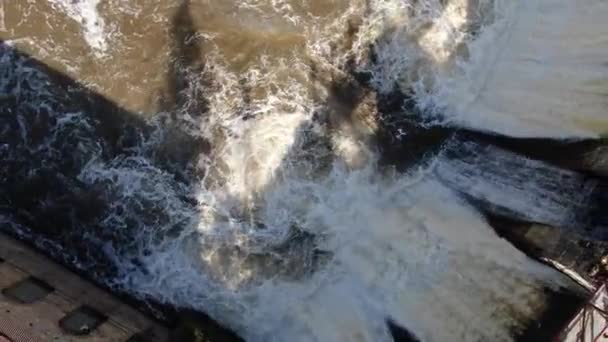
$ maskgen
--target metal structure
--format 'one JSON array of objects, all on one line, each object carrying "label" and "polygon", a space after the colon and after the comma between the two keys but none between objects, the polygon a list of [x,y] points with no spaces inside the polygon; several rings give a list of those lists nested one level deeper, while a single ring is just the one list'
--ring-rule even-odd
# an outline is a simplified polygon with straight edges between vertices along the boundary
[{"label": "metal structure", "polygon": [[589,342],[608,341],[608,287],[606,282],[603,282],[597,289],[588,301],[578,312],[572,321],[569,322],[556,339],[556,341],[565,342]]}]

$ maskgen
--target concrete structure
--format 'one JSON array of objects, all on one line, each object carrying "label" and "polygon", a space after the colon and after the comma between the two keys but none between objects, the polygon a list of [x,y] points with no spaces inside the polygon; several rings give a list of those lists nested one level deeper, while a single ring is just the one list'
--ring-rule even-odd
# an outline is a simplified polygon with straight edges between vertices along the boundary
[{"label": "concrete structure", "polygon": [[[166,327],[89,282],[59,265],[15,239],[0,233],[0,342],[45,342],[49,341],[66,342],[76,341],[133,342],[163,342],[169,340],[169,331]],[[564,328],[554,340],[568,342],[585,342],[608,341],[608,289],[606,284],[597,287],[574,271],[552,260],[544,260],[564,272],[574,274],[581,284],[594,293],[588,302]],[[210,340],[237,340],[237,338],[215,332],[208,325],[203,330],[211,330]],[[528,241],[535,241],[534,234],[545,230],[529,230]]]},{"label": "concrete structure", "polygon": [[164,326],[114,297],[107,292],[86,281],[16,240],[0,233],[0,342],[101,341],[107,342],[140,341],[152,342],[157,341],[168,341],[168,331]]}]

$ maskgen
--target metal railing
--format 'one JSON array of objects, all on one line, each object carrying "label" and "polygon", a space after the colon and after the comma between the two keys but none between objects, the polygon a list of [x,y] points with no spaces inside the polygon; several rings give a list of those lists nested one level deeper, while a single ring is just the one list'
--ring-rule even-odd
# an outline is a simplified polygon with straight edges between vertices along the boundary
[{"label": "metal railing", "polygon": [[564,342],[587,342],[608,341],[608,290],[607,283],[603,282],[597,289],[592,296],[578,312],[576,316],[567,325],[556,338],[555,341]]}]

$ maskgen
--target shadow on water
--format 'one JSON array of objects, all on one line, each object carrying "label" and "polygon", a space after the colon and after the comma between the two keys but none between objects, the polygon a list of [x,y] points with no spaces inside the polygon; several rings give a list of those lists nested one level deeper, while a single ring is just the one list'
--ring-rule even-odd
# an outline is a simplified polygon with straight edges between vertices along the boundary
[{"label": "shadow on water", "polygon": [[[132,241],[135,231],[162,218],[163,213],[152,203],[144,202],[139,211],[142,221],[129,218],[124,229],[108,229],[103,220],[112,214],[127,216],[123,209],[111,207],[122,198],[104,181],[88,183],[81,180],[81,172],[91,161],[108,164],[144,158],[149,159],[153,166],[173,176],[176,187],[181,184],[193,190],[201,175],[197,175],[194,166],[198,155],[212,152],[211,143],[192,133],[197,129],[190,124],[208,113],[207,103],[202,92],[207,80],[191,77],[203,73],[204,55],[189,11],[189,1],[183,1],[175,13],[170,33],[172,40],[166,87],[159,100],[161,135],[153,150],[146,154],[142,149],[156,132],[155,125],[74,80],[10,46],[2,43],[0,47],[0,71],[9,83],[0,85],[0,152],[4,163],[0,171],[0,209],[5,229],[41,249],[69,267],[103,285],[118,272],[115,262],[103,247],[106,241],[118,246],[138,248],[138,241]],[[265,270],[280,273],[301,265],[283,264],[283,258],[277,256],[289,254],[305,245],[314,251],[303,260],[311,272],[323,258],[323,252],[314,248],[315,237],[294,226],[286,240],[269,249],[268,253],[251,254],[252,261],[265,263],[278,270]],[[317,119],[336,129],[345,121],[356,122],[351,116],[364,92],[351,81],[332,80],[329,112],[317,115]],[[159,305],[151,298],[144,298],[154,311],[159,309],[177,326],[175,339],[186,340],[203,323],[203,329],[221,340],[236,338],[220,328],[204,314]],[[282,165],[293,159],[320,158],[315,153],[322,149],[331,154],[329,143],[325,137],[315,135],[308,122],[297,129],[296,146],[288,152]],[[406,331],[391,324],[390,329],[398,336],[411,336]],[[184,201],[190,202],[195,194],[183,193]],[[142,267],[138,260],[133,259],[134,267]]]},{"label": "shadow on water", "polygon": [[[202,57],[189,14],[188,1],[184,1],[176,13],[171,33],[174,43],[168,69],[166,90],[159,105],[169,118],[160,118],[163,133],[155,144],[154,150],[148,153],[144,147],[158,130],[158,125],[133,113],[58,71],[0,41],[0,155],[3,164],[0,168],[0,218],[2,229],[30,243],[77,272],[104,286],[119,272],[106,242],[127,249],[137,249],[140,242],[132,241],[136,230],[145,228],[146,223],[159,222],[165,213],[152,203],[138,202],[140,218],[126,217],[124,227],[107,226],[107,218],[112,215],[122,216],[128,204],[121,207],[121,194],[112,189],[106,181],[84,182],[81,173],[92,163],[121,166],[147,158],[149,167],[174,176],[174,188],[187,187],[193,180],[193,164],[197,155],[209,152],[211,144],[182,126],[183,115],[205,115],[207,110],[204,99],[187,79],[189,73],[197,72]],[[206,338],[225,341],[240,340],[234,334],[220,326],[203,313],[161,305],[152,298],[145,298],[140,302],[113,287],[119,295],[176,326],[177,339],[184,340],[195,330],[187,328],[193,321]],[[182,193],[183,200],[191,205],[188,193]],[[129,261],[135,267],[142,266],[136,258]]]},{"label": "shadow on water", "polygon": [[[597,182],[596,189],[591,195],[582,226],[577,235],[557,233],[571,248],[568,254],[578,256],[570,258],[560,255],[564,260],[572,263],[581,261],[578,255],[583,245],[588,247],[587,239],[601,239],[594,244],[597,248],[593,254],[601,256],[607,239],[608,216],[605,211],[608,206],[608,187],[605,156],[607,144],[605,140],[567,140],[536,138],[516,138],[459,127],[451,127],[429,123],[424,114],[417,108],[415,100],[395,84],[389,93],[376,93],[376,112],[378,116],[378,129],[374,138],[381,155],[381,166],[386,167],[393,167],[400,171],[405,171],[418,164],[438,157],[446,145],[455,141],[462,144],[472,143],[479,146],[494,146],[517,155],[568,170],[591,182]],[[546,287],[547,306],[535,322],[531,322],[525,330],[513,333],[518,341],[537,341],[553,339],[568,319],[572,318],[584,300],[577,294],[569,293],[564,290],[553,290]],[[555,258],[554,251],[546,247],[534,250],[529,249],[517,234],[513,234],[519,227],[530,225],[532,222],[517,221],[510,217],[501,217],[468,193],[462,193],[463,198],[481,211],[498,234],[525,252],[532,258],[538,260],[542,257]],[[350,71],[350,81],[341,80],[329,88],[360,89],[356,92],[346,91],[350,94],[372,90],[371,75],[353,67]],[[416,338],[410,333],[394,322],[388,321],[395,340],[409,341]],[[369,47],[371,65],[377,62],[374,50],[377,45],[388,39],[391,33],[387,32]],[[554,186],[559,187],[560,176],[555,174],[552,180]],[[531,166],[528,170],[518,170],[517,172],[536,172]],[[469,8],[475,8],[476,1],[470,0]],[[472,34],[479,30],[478,26],[470,28]],[[500,224],[508,221],[512,224]]]},{"label": "shadow on water", "polygon": [[[166,141],[154,152],[156,160],[163,165],[168,165],[173,173],[183,181],[191,175],[196,173],[191,162],[201,154],[208,154],[211,150],[211,142],[196,134],[200,127],[196,127],[196,123],[201,121],[202,117],[208,115],[208,102],[202,93],[209,84],[208,76],[204,74],[204,53],[190,13],[190,0],[183,0],[173,16],[170,31],[170,51],[166,69],[166,86],[160,95],[159,102],[159,111],[169,113],[168,117],[161,121],[164,132],[163,137]],[[184,164],[189,167],[184,169]]]},{"label": "shadow on water", "polygon": [[[385,93],[375,93],[375,99],[378,126],[373,139],[381,155],[381,167],[393,167],[399,171],[406,171],[417,164],[437,158],[447,144],[455,142],[462,144],[472,143],[479,146],[492,146],[511,153],[563,169],[597,184],[590,197],[588,207],[580,218],[583,223],[575,235],[568,231],[561,233],[555,230],[560,242],[567,249],[558,254],[546,245],[532,250],[527,242],[515,231],[533,223],[499,215],[487,206],[467,193],[462,193],[463,198],[481,211],[500,236],[507,239],[533,259],[539,260],[543,257],[562,262],[588,264],[594,256],[598,261],[605,251],[605,243],[608,239],[608,216],[606,210],[608,206],[608,187],[606,157],[607,143],[605,139],[566,140],[542,138],[517,138],[458,127],[451,127],[429,123],[417,107],[414,99],[395,84],[392,91]],[[579,295],[565,291],[546,288],[547,306],[523,331],[513,332],[517,341],[541,341],[553,339],[568,319],[572,318],[584,300]],[[332,81],[328,88],[335,102],[347,102],[349,106],[342,106],[341,120],[355,122],[360,119],[353,115],[365,92],[374,92],[370,74],[361,71],[352,63],[347,77]],[[402,341],[417,340],[413,334],[389,319],[388,324],[395,340]],[[383,36],[369,47],[370,63],[376,64],[375,47],[390,37]],[[559,188],[560,177],[555,173],[551,181],[555,187]],[[528,169],[513,171],[518,172],[537,172],[531,165]],[[472,0],[469,9],[477,2]],[[575,268],[584,273],[587,269]],[[472,26],[471,31],[480,29]],[[593,251],[584,251],[593,247]]]},{"label": "shadow on water", "polygon": [[[165,93],[162,97],[161,102],[161,110],[173,111],[177,110],[186,109],[193,115],[203,114],[207,112],[207,101],[199,94],[191,94],[196,90],[191,87],[189,76],[193,74],[201,74],[204,67],[203,52],[203,48],[199,42],[199,38],[190,13],[190,0],[183,0],[177,9],[173,17],[170,32],[170,53],[167,68],[167,72],[166,81],[167,85]],[[192,101],[192,95],[194,95],[194,101]],[[195,107],[189,107],[188,105],[197,106]]]},{"label": "shadow on water", "polygon": [[[122,246],[131,246],[134,231],[147,222],[131,221],[125,231],[109,232],[101,221],[108,216],[112,204],[122,198],[108,190],[102,181],[91,186],[80,180],[81,171],[91,160],[107,163],[147,157],[153,166],[172,176],[175,188],[186,188],[186,193],[179,192],[187,206],[193,206],[195,184],[203,177],[196,168],[197,156],[214,152],[211,142],[195,134],[197,128],[194,124],[210,111],[202,90],[211,83],[204,74],[204,51],[190,14],[189,1],[184,0],[176,11],[170,33],[172,40],[166,87],[159,100],[160,118],[163,134],[148,155],[141,148],[155,132],[155,126],[70,78],[6,44],[0,43],[0,76],[9,81],[0,85],[0,156],[3,162],[0,172],[0,218],[5,217],[4,227],[70,266],[93,265],[86,275],[98,281],[111,278],[117,271],[111,259],[101,247],[106,240]],[[404,171],[426,159],[436,157],[444,144],[453,137],[478,144],[492,145],[566,168],[588,172],[590,177],[598,173],[585,167],[581,155],[598,146],[596,141],[572,142],[544,139],[520,139],[425,124],[412,98],[395,86],[391,93],[377,94],[370,84],[370,75],[359,72],[353,64],[348,75],[329,79],[313,66],[311,78],[330,90],[329,98],[314,120],[334,131],[350,125],[356,133],[366,128],[359,125],[369,112],[378,113],[378,126],[373,135],[360,134],[381,152],[383,167]],[[285,156],[279,170],[295,160],[328,158],[319,165],[328,164],[334,157],[327,137],[315,134],[308,121],[296,129],[295,143]],[[273,268],[290,269],[293,265],[281,263],[279,256],[306,245],[314,252],[306,260],[313,271],[322,261],[324,252],[316,249],[315,236],[293,227],[294,233],[268,254],[252,255],[257,260],[268,259]],[[203,323],[212,335],[223,340],[235,337],[218,326],[203,314],[182,309],[178,332],[180,341],[193,331],[188,326]],[[387,318],[387,326],[397,341],[416,341],[414,335]],[[543,325],[521,335],[520,341],[555,332]],[[140,209],[140,214],[152,217],[149,222],[163,216],[153,204]],[[176,317],[174,309],[158,306],[172,318]],[[350,23],[350,36],[356,36],[357,23]],[[314,155],[319,149],[327,152],[325,156]],[[573,302],[564,313],[577,305],[578,301]],[[372,64],[374,46],[370,46]]]},{"label": "shadow on water", "polygon": [[[0,49],[2,56],[2,76],[9,82],[2,85],[0,100],[0,118],[2,125],[1,139],[3,164],[0,173],[3,192],[2,205],[5,214],[9,214],[25,225],[50,238],[62,238],[67,231],[95,223],[101,218],[106,208],[103,198],[103,189],[88,188],[78,180],[78,173],[90,159],[109,160],[117,155],[130,155],[141,139],[149,130],[146,124],[135,115],[55,70],[1,42]],[[82,256],[92,252],[76,241],[71,241]]]},{"label": "shadow on water", "polygon": [[[608,141],[604,139],[578,139],[516,138],[483,131],[475,131],[468,128],[438,124],[430,113],[424,113],[418,108],[411,89],[402,89],[398,84],[394,84],[391,91],[377,94],[377,109],[379,126],[376,137],[381,154],[381,164],[394,167],[400,171],[405,171],[422,162],[436,159],[450,145],[473,145],[483,149],[487,147],[495,147],[500,151],[511,153],[521,159],[519,163],[521,168],[513,171],[513,178],[509,178],[507,164],[496,176],[504,176],[506,184],[527,172],[547,172],[547,189],[552,186],[551,192],[560,187],[559,169],[586,181],[580,184],[596,183],[595,189],[591,194],[584,213],[577,213],[579,226],[568,228],[584,238],[608,241],[608,216],[605,210],[608,205],[608,157]],[[372,66],[378,63],[375,52],[383,43],[391,40],[393,32],[387,31],[374,43],[370,46],[370,62]],[[372,88],[370,74],[362,73],[354,67],[350,72],[363,88]],[[497,214],[487,205],[481,205],[479,199],[464,193],[464,197],[480,210],[488,215]],[[481,4],[475,0],[468,0],[468,17],[480,16],[477,10]],[[434,59],[413,39],[413,49],[423,55],[422,60],[429,61]],[[479,33],[480,27],[476,24],[469,24],[465,31],[474,36]],[[421,37],[431,26],[423,26],[420,32],[416,32],[414,36]],[[491,161],[480,160],[481,164],[491,167]],[[538,162],[526,165],[525,158]],[[539,170],[534,167],[541,167],[546,170]],[[558,169],[550,169],[550,164]],[[481,174],[489,170],[479,170]],[[460,156],[468,152],[463,150]]]}]

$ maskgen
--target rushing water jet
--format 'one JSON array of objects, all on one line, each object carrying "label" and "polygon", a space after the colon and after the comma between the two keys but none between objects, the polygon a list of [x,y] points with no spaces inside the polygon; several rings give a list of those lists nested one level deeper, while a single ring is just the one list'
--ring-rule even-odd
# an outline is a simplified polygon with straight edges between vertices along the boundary
[{"label": "rushing water jet", "polygon": [[[9,19],[0,53],[1,151],[7,166],[1,172],[3,225],[113,288],[176,307],[205,311],[249,340],[388,341],[396,337],[425,340],[509,340],[529,334],[530,328],[561,291],[578,294],[578,288],[558,273],[534,261],[497,235],[485,217],[495,214],[572,229],[584,223],[598,233],[606,224],[588,220],[587,206],[594,207],[599,181],[559,167],[580,168],[553,160],[554,165],[520,156],[525,147],[504,150],[491,136],[473,137],[440,124],[437,113],[425,111],[435,89],[467,58],[466,47],[473,47],[504,15],[501,1],[222,1],[83,1],[71,3],[53,0],[55,11],[11,3],[4,11],[42,16],[59,25],[39,31]],[[102,17],[105,46],[91,38],[90,21],[83,23],[80,44],[49,44],[55,30],[72,25],[75,13]],[[20,49],[82,82],[78,83],[24,54]],[[31,41],[16,39],[29,34]],[[75,58],[83,50],[87,58]]]}]

